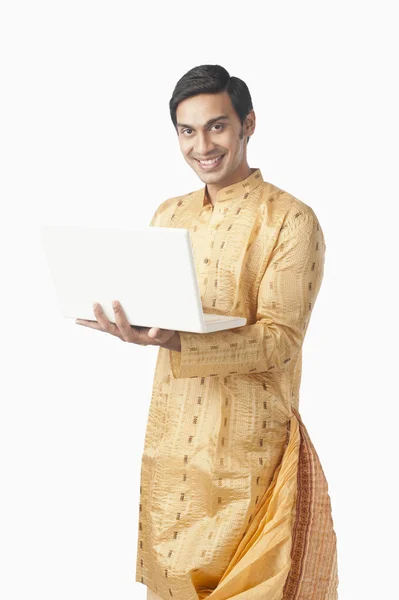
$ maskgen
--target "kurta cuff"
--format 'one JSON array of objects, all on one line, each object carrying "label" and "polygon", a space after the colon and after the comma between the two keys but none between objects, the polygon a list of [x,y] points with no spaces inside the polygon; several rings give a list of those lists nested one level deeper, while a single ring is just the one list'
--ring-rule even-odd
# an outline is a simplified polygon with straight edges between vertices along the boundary
[{"label": "kurta cuff", "polygon": [[265,347],[262,342],[265,326],[258,324],[223,331],[208,333],[195,333],[179,332],[181,343],[181,352],[170,351],[170,361],[172,372],[175,378],[210,376],[225,376],[237,374],[260,372],[267,370],[267,362],[265,354]]}]

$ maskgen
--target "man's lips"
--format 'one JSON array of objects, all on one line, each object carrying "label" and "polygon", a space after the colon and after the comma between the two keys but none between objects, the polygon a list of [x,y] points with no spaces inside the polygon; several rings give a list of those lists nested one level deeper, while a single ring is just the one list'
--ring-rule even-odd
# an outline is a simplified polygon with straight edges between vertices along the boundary
[{"label": "man's lips", "polygon": [[213,160],[222,156],[223,156],[223,154],[219,154],[212,157],[209,157],[201,159],[202,158],[195,157],[195,160],[200,161],[206,161]]},{"label": "man's lips", "polygon": [[[215,168],[220,165],[221,162],[225,154],[221,154],[211,158],[204,159],[200,159],[196,158],[197,161],[201,167],[202,168],[208,170],[212,168]],[[204,160],[207,162],[202,162],[200,161]]]}]

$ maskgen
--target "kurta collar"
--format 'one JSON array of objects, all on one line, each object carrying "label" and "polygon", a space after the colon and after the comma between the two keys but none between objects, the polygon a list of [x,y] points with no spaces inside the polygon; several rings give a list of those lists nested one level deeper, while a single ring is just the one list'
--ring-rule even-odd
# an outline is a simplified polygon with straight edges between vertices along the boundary
[{"label": "kurta collar", "polygon": [[[248,177],[232,185],[224,187],[217,192],[216,201],[218,203],[251,193],[256,188],[264,181],[260,168],[254,168]],[[205,195],[206,185],[201,191],[202,205],[205,206],[209,203]]]}]

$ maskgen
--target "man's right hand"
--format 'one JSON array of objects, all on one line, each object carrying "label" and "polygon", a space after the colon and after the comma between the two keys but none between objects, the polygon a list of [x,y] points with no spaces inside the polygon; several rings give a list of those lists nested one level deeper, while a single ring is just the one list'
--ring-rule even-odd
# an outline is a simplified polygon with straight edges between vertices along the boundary
[{"label": "man's right hand", "polygon": [[180,342],[180,337],[177,331],[150,327],[137,327],[131,326],[127,320],[121,305],[118,301],[114,301],[113,306],[115,317],[115,323],[110,322],[99,304],[94,304],[93,309],[97,320],[92,320],[76,319],[74,323],[94,329],[100,330],[120,338],[123,341],[140,345],[157,345],[171,350],[180,351],[181,347]]}]

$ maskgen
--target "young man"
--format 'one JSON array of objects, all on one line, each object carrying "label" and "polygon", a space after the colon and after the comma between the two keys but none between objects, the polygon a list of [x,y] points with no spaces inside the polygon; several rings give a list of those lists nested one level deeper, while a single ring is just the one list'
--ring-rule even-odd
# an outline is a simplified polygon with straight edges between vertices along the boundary
[{"label": "young man", "polygon": [[134,343],[160,345],[142,458],[136,580],[148,586],[148,598],[156,600],[229,600],[336,600],[338,583],[336,542],[327,483],[316,452],[298,412],[302,359],[302,345],[323,277],[325,245],[322,229],[312,208],[289,193],[264,180],[259,168],[250,168],[247,161],[247,145],[255,130],[255,115],[247,85],[218,65],[203,65],[190,70],[177,83],[170,101],[170,112],[184,158],[205,186],[193,192],[166,200],[157,208],[150,225],[190,229],[204,312],[246,316],[247,326],[208,334],[167,331],[154,328],[135,330],[125,319],[121,305],[115,307],[115,324],[110,324],[99,307],[94,310],[98,322],[78,321]]}]

